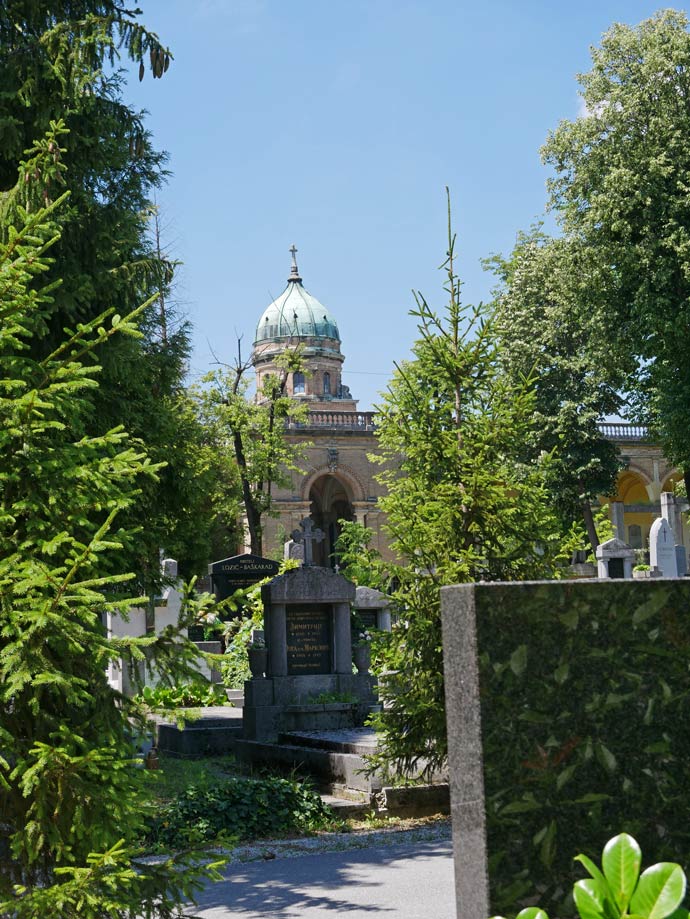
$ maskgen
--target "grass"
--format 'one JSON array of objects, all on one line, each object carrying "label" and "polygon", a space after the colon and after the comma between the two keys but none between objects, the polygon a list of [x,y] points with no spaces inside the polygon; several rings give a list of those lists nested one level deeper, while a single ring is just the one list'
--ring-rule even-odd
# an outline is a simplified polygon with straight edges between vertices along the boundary
[{"label": "grass", "polygon": [[242,774],[242,770],[231,756],[196,759],[184,759],[160,755],[159,760],[159,770],[147,771],[147,783],[150,790],[151,805],[155,807],[167,803],[186,790],[190,785],[200,785],[204,787],[216,784],[221,780]]}]

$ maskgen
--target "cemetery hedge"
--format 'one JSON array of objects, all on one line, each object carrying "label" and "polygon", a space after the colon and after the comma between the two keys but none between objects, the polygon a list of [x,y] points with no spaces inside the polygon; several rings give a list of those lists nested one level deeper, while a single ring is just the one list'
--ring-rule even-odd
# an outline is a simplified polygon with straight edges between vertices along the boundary
[{"label": "cemetery hedge", "polygon": [[541,906],[560,913],[581,870],[572,861],[576,851],[595,859],[612,833],[624,831],[634,836],[651,859],[690,863],[690,829],[687,818],[687,790],[690,785],[690,621],[690,582],[653,582],[613,581],[606,583],[535,583],[478,585],[475,592],[479,657],[483,747],[492,909],[513,910],[524,897],[538,895]]}]

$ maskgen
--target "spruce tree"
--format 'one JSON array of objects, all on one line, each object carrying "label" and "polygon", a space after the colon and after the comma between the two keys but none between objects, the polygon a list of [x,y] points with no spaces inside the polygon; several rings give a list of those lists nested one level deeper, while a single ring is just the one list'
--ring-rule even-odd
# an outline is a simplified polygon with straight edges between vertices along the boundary
[{"label": "spruce tree", "polygon": [[461,302],[461,283],[455,272],[455,239],[451,231],[449,202],[447,259],[445,263],[447,306],[437,313],[420,294],[411,313],[417,320],[419,337],[412,347],[413,358],[400,365],[377,412],[377,435],[384,471],[378,475],[388,492],[378,503],[386,516],[391,548],[400,561],[386,571],[399,585],[393,596],[399,619],[390,636],[380,638],[379,662],[382,672],[381,691],[386,703],[376,722],[381,734],[377,764],[405,771],[423,765],[429,771],[445,764],[446,740],[440,603],[441,586],[477,580],[510,580],[550,575],[560,531],[549,503],[542,467],[524,462],[524,446],[533,426],[534,394],[530,378],[517,383],[503,372],[498,335],[491,315],[483,306],[473,307]]},{"label": "spruce tree", "polygon": [[[136,569],[144,590],[151,591],[157,577],[159,548],[178,558],[186,576],[201,571],[208,559],[209,531],[194,483],[194,460],[184,449],[170,463],[170,448],[189,439],[188,425],[182,426],[185,372],[190,346],[190,326],[169,307],[163,315],[154,294],[170,284],[176,265],[156,239],[152,197],[165,178],[167,155],[154,148],[142,114],[124,100],[125,64],[134,65],[140,77],[158,79],[168,70],[172,55],[155,34],[139,22],[139,12],[109,0],[58,0],[49,4],[28,0],[13,0],[0,6],[0,191],[14,187],[21,153],[44,135],[52,119],[63,119],[68,131],[62,141],[70,197],[65,206],[61,235],[54,248],[55,266],[47,266],[47,279],[61,279],[31,341],[31,354],[41,360],[63,340],[63,329],[89,322],[109,308],[122,316],[151,299],[139,322],[139,338],[120,337],[92,354],[101,367],[100,386],[82,423],[87,432],[100,435],[119,423],[144,445],[154,461],[168,463],[156,481],[144,485],[133,519],[145,524],[140,538],[111,560],[114,570]],[[8,233],[0,216],[0,235]]]},{"label": "spruce tree", "polygon": [[58,286],[50,280],[51,256],[58,251],[60,213],[67,196],[51,201],[51,188],[59,186],[63,172],[63,127],[57,124],[20,167],[18,185],[2,198],[7,239],[0,244],[0,733],[0,914],[16,917],[120,917],[181,915],[181,903],[213,869],[198,870],[187,857],[149,866],[138,859],[137,841],[142,829],[141,780],[133,765],[134,725],[142,717],[133,701],[119,695],[106,680],[106,666],[114,659],[155,661],[160,668],[175,661],[178,671],[189,673],[195,649],[172,629],[157,638],[108,640],[102,619],[107,612],[124,608],[126,574],[102,575],[108,557],[131,538],[121,520],[138,496],[141,483],[156,477],[159,469],[120,427],[95,436],[84,428],[98,390],[98,369],[88,357],[95,347],[105,348],[120,335],[137,339],[136,313],[123,317],[108,311],[82,326],[49,354],[38,359],[30,349],[35,333],[42,328]]}]

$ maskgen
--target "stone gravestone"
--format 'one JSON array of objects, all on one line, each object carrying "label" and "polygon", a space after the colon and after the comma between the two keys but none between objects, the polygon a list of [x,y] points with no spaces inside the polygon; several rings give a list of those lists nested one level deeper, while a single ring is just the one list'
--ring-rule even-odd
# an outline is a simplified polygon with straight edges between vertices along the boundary
[{"label": "stone gravestone", "polygon": [[666,518],[660,517],[653,522],[650,532],[650,563],[653,568],[657,568],[660,572],[662,577],[671,578],[678,577],[678,570],[674,535]]},{"label": "stone gravestone", "polygon": [[304,560],[304,548],[303,544],[298,543],[291,539],[284,544],[284,559],[292,559],[296,560],[301,564]]},{"label": "stone gravestone", "polygon": [[622,541],[625,541],[624,506],[623,501],[611,501],[610,506],[611,521],[613,528],[615,537]]},{"label": "stone gravestone", "polygon": [[[245,740],[274,741],[281,732],[292,730],[318,730],[361,724],[377,702],[372,675],[352,673],[352,647],[350,629],[350,606],[355,594],[355,584],[330,569],[317,567],[312,564],[311,541],[319,536],[313,530],[312,521],[307,518],[299,535],[305,546],[305,565],[277,577],[261,589],[264,611],[264,628],[268,657],[266,677],[246,681],[243,714],[243,734]],[[335,700],[331,706],[312,701],[325,694],[331,696],[345,696],[352,701],[346,703]],[[341,724],[338,719],[347,708],[348,724]]]},{"label": "stone gravestone", "polygon": [[598,566],[598,577],[601,578],[628,579],[632,578],[632,571],[635,554],[633,549],[620,539],[615,537],[597,546],[596,555]]},{"label": "stone gravestone", "polygon": [[485,919],[490,915],[483,758],[481,731],[481,717],[474,585],[467,585],[467,590],[457,587],[443,587],[441,593],[445,694],[455,873],[455,884],[458,919]]},{"label": "stone gravestone", "polygon": [[278,573],[280,565],[275,560],[247,553],[217,561],[209,565],[209,572],[214,593],[219,601],[232,595],[235,590],[250,587],[266,577],[273,577]]},{"label": "stone gravestone", "polygon": [[[208,568],[212,591],[218,600],[223,600],[232,595],[237,589],[250,587],[267,577],[275,576],[278,572],[280,566],[278,562],[271,559],[247,553],[231,557],[211,563]],[[204,641],[203,626],[194,626],[189,629],[189,638],[196,642]],[[241,609],[236,613],[229,613],[224,616],[225,621],[231,618],[241,615]]]},{"label": "stone gravestone", "polygon": [[376,589],[363,586],[357,586],[355,594],[355,599],[353,605],[354,613],[365,629],[375,629],[381,631],[391,631],[390,597]]},{"label": "stone gravestone", "polygon": [[680,513],[677,500],[674,494],[669,492],[662,492],[661,497],[661,512],[660,516],[667,521],[674,535],[674,540],[676,557],[677,573],[678,578],[687,576],[688,567],[687,562],[687,556],[685,548],[677,539],[677,534],[682,533],[682,525],[680,517]]}]

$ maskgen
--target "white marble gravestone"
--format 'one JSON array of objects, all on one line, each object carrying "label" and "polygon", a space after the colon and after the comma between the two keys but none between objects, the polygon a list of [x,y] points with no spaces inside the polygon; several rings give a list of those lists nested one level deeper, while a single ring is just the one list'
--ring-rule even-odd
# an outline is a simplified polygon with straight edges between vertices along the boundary
[{"label": "white marble gravestone", "polygon": [[660,572],[662,577],[673,578],[678,577],[678,569],[674,534],[667,520],[662,517],[658,517],[651,526],[649,539],[650,543],[650,563],[653,568],[657,568]]}]

